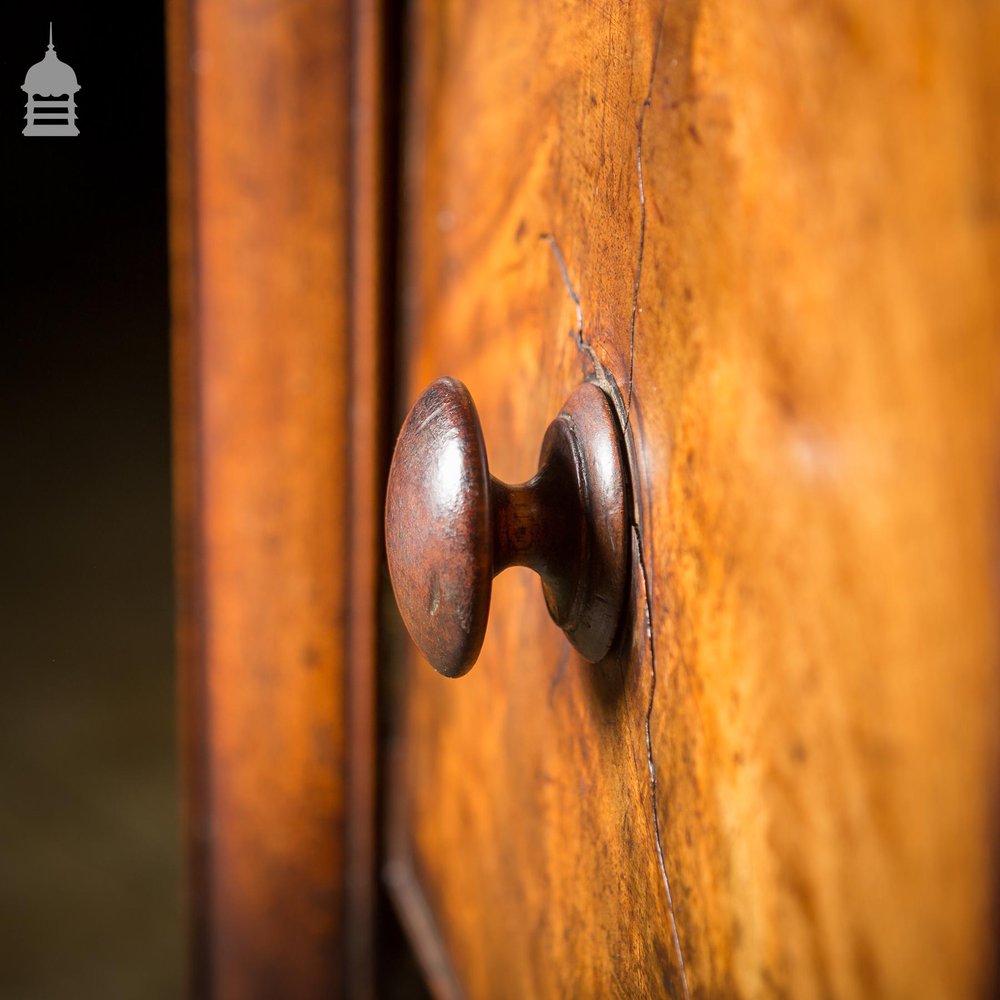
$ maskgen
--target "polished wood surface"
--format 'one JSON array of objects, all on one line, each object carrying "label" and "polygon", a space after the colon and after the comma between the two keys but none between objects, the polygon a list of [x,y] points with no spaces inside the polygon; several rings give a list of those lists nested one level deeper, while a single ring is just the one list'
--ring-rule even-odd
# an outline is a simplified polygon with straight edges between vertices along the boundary
[{"label": "polished wood surface", "polygon": [[485,443],[474,402],[462,382],[446,377],[437,380],[422,393],[407,417],[396,444],[389,475],[386,503],[386,545],[388,566],[399,611],[415,643],[438,672],[449,677],[463,676],[476,662],[486,633],[493,576],[514,565],[532,568],[541,578],[550,615],[584,657],[594,663],[605,657],[618,633],[627,590],[628,551],[627,498],[629,494],[620,430],[610,400],[597,385],[587,382],[577,388],[549,426],[542,443],[538,472],[527,482],[511,486],[490,475]]},{"label": "polished wood surface", "polygon": [[546,615],[535,575],[517,568],[495,580],[490,627],[476,671],[452,684],[415,659],[409,666],[394,786],[388,878],[440,996],[975,997],[989,991],[995,962],[998,669],[997,474],[1000,451],[1000,193],[997,176],[1000,16],[994,2],[650,2],[622,5],[417,0],[412,18],[405,271],[408,400],[443,373],[463,379],[476,399],[495,474],[514,482],[532,474],[541,432],[583,374],[616,386],[637,481],[629,635],[623,649],[596,667],[582,662]]},{"label": "polished wood surface", "polygon": [[381,492],[378,486],[380,327],[377,273],[379,249],[381,4],[353,13],[347,0],[238,1],[172,0],[168,7],[170,50],[172,244],[181,685],[192,921],[192,994],[217,997],[365,996],[371,991],[374,791],[373,681]]}]

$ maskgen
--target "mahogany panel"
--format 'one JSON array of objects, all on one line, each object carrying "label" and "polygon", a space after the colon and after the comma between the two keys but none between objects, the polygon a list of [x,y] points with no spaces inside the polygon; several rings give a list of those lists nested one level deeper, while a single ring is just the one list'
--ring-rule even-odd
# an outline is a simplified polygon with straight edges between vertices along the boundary
[{"label": "mahogany panel", "polygon": [[636,495],[630,627],[620,649],[596,668],[580,661],[546,613],[535,576],[515,567],[494,580],[491,620],[477,668],[459,682],[443,679],[415,656],[407,666],[388,878],[441,996],[961,997],[987,993],[995,963],[998,669],[997,474],[1000,455],[1000,179],[997,175],[1000,15],[993,3],[685,0],[627,5],[417,0],[412,17],[405,268],[408,402],[437,376],[460,377],[476,400],[496,476],[520,482],[537,467],[537,444],[553,412],[584,375],[609,384],[631,429]]}]

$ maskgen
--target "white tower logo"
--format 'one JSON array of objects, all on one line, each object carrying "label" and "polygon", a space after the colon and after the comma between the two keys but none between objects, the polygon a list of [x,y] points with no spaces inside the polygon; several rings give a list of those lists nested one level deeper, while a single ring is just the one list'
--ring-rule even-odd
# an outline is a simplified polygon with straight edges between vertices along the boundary
[{"label": "white tower logo", "polygon": [[79,136],[76,120],[75,94],[81,89],[74,71],[70,66],[58,59],[52,41],[52,25],[50,21],[48,50],[42,60],[29,68],[22,89],[27,93],[26,118],[27,124],[23,131],[24,136]]}]

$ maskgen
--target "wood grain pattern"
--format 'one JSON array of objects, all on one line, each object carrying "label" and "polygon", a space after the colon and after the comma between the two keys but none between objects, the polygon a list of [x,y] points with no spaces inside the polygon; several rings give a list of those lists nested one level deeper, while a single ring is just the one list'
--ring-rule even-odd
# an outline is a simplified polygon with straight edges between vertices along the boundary
[{"label": "wood grain pattern", "polygon": [[479,668],[456,685],[417,662],[410,665],[395,805],[392,879],[439,993],[484,996],[976,997],[988,992],[995,962],[998,669],[997,472],[1000,453],[1000,180],[997,176],[1000,20],[997,3],[833,0],[810,4],[692,0],[615,5],[419,0],[413,13],[406,272],[410,398],[438,374],[461,377],[476,398],[496,475],[517,481],[531,473],[540,432],[580,376],[600,366],[616,384],[634,437],[638,493],[631,635],[620,652],[595,669],[573,656],[539,601],[537,579],[518,569],[499,577]]},{"label": "wood grain pattern", "polygon": [[[169,4],[177,504],[182,696],[193,912],[193,994],[227,997],[363,996],[370,992],[373,873],[373,676],[379,509],[377,492],[379,313],[372,275],[378,255],[379,4],[354,20],[348,0],[237,1],[174,0]],[[351,74],[363,140],[351,143]],[[365,238],[352,246],[348,238],[351,219]]]}]

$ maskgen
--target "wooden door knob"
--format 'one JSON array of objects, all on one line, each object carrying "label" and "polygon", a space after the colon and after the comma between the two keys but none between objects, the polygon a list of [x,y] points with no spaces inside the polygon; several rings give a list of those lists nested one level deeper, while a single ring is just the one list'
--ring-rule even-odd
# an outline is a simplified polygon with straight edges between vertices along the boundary
[{"label": "wooden door knob", "polygon": [[426,389],[411,410],[400,433],[391,463],[386,504],[386,540],[389,570],[400,611],[412,638],[432,665],[445,676],[460,677],[476,662],[485,637],[493,576],[512,565],[528,566],[540,575],[550,615],[585,659],[595,663],[608,654],[617,633],[625,602],[629,558],[626,467],[621,431],[609,398],[596,384],[584,383],[573,392],[544,435],[537,474],[525,484],[511,486],[491,477],[478,412],[466,387],[458,380],[443,377]]}]

